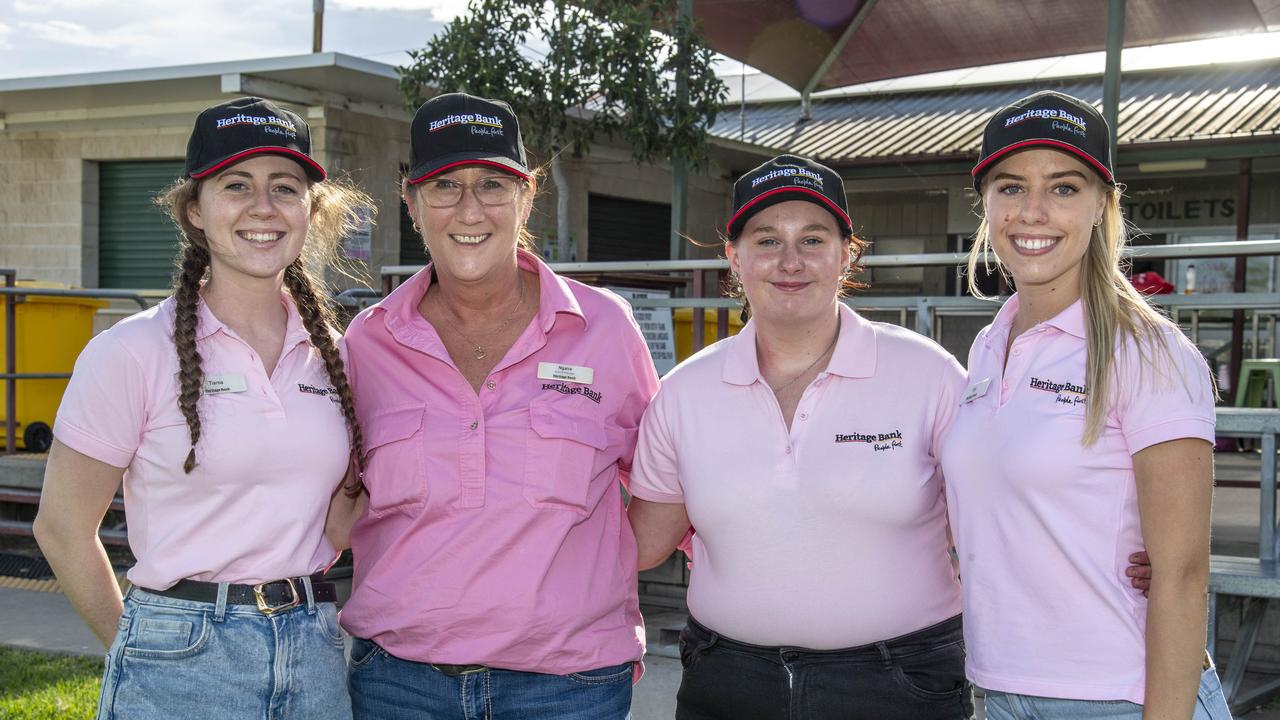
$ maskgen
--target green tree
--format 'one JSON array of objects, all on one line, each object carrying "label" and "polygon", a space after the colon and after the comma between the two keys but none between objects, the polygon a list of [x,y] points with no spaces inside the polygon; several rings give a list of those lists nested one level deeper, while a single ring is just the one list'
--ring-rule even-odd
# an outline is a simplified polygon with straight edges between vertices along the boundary
[{"label": "green tree", "polygon": [[[522,132],[528,146],[550,161],[552,178],[557,188],[557,238],[561,258],[569,257],[569,194],[559,155],[564,151],[581,156],[599,136],[613,137],[629,145],[636,162],[650,162],[660,158],[683,158],[698,167],[706,164],[706,132],[728,92],[713,72],[714,53],[704,45],[692,20],[678,14],[675,0],[470,0],[467,14],[453,21],[423,49],[410,52],[411,64],[399,68],[401,93],[411,110],[438,92],[462,91],[509,102],[521,117]],[[687,101],[678,101],[675,80],[678,71],[685,74]],[[532,48],[541,43],[548,48],[544,56]]]}]

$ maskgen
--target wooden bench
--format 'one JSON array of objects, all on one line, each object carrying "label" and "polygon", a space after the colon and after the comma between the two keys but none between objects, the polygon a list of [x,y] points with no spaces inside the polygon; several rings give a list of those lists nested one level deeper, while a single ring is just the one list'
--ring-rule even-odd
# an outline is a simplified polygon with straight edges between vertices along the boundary
[{"label": "wooden bench", "polygon": [[1280,690],[1280,679],[1246,690],[1242,685],[1266,611],[1273,601],[1280,599],[1280,547],[1277,542],[1276,493],[1276,467],[1277,435],[1280,431],[1280,409],[1218,408],[1216,433],[1221,436],[1261,438],[1261,458],[1259,484],[1259,549],[1257,558],[1216,555],[1211,557],[1208,603],[1208,647],[1214,651],[1216,644],[1217,596],[1226,595],[1244,597],[1244,615],[1222,682],[1225,696],[1233,712],[1240,712]]}]

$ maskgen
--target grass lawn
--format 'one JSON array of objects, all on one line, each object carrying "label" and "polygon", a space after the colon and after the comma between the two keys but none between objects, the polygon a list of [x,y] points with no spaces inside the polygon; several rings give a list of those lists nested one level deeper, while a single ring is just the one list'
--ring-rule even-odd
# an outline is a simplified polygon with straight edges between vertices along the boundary
[{"label": "grass lawn", "polygon": [[0,647],[0,718],[7,720],[86,720],[94,718],[103,664],[99,659],[50,654]]}]

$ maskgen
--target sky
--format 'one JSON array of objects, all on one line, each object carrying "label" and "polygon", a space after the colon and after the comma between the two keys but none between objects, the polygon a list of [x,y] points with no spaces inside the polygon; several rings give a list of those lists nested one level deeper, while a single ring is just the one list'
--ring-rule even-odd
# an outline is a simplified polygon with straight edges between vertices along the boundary
[{"label": "sky", "polygon": [[[305,54],[311,52],[312,0],[176,0],[0,0],[0,79],[191,64]],[[408,63],[407,50],[421,48],[452,19],[465,12],[468,0],[326,0],[323,49],[363,57],[397,66]],[[1061,77],[1103,71],[1103,53],[1030,61],[888,81],[836,92],[879,91],[996,82],[1013,79]],[[1280,32],[1125,50],[1124,70],[1280,56]],[[719,70],[730,89],[729,102],[737,102],[743,88],[749,101],[798,96],[793,90],[741,63],[723,58]]]},{"label": "sky", "polygon": [[[0,0],[0,78],[28,77],[305,54],[311,51],[312,0],[269,0],[262,2],[227,0]],[[355,55],[395,65],[407,62],[406,49],[420,48],[450,20],[466,10],[466,0],[326,0],[323,49]]]}]

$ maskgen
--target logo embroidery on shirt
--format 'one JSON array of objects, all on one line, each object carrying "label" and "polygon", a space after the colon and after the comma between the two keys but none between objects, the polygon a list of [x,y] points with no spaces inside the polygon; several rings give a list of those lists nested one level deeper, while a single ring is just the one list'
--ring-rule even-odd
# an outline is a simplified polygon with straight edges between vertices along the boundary
[{"label": "logo embroidery on shirt", "polygon": [[562,394],[569,395],[581,395],[594,402],[600,404],[602,397],[602,393],[594,391],[589,387],[577,385],[569,385],[565,383],[543,383],[541,387],[544,390],[553,390]]},{"label": "logo embroidery on shirt", "polygon": [[1055,394],[1055,402],[1070,406],[1086,404],[1087,399],[1087,389],[1083,386],[1075,385],[1069,382],[1058,382],[1038,378],[1033,376],[1030,380],[1029,387],[1032,389]]},{"label": "logo embroidery on shirt", "polygon": [[317,395],[323,397],[327,397],[333,402],[340,404],[341,400],[336,389],[332,387],[324,388],[310,385],[302,383],[298,383],[298,390],[303,393]]},{"label": "logo embroidery on shirt", "polygon": [[884,433],[865,433],[835,434],[834,443],[861,443],[873,445],[876,452],[884,451],[903,447],[903,436],[900,429]]}]

